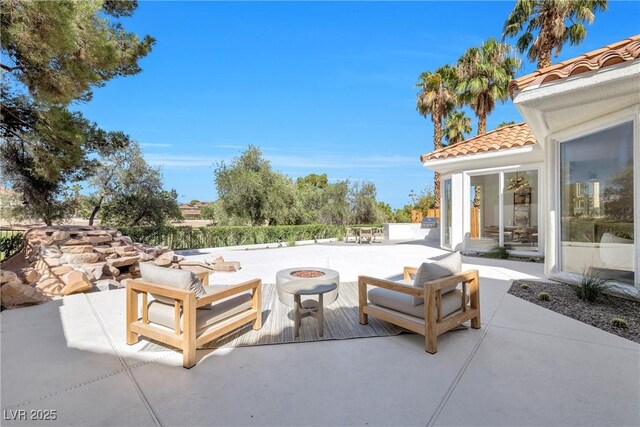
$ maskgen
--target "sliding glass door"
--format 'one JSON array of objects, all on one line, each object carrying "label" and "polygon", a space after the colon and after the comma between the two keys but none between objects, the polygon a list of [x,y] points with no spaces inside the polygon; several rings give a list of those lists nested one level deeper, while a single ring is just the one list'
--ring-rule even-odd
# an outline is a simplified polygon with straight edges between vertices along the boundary
[{"label": "sliding glass door", "polygon": [[634,283],[634,255],[635,251],[634,234],[634,205],[633,124],[630,122],[560,144],[560,180],[561,220],[560,265],[562,271],[580,274],[589,271],[623,282]]},{"label": "sliding glass door", "polygon": [[476,175],[471,175],[469,181],[469,203],[470,209],[468,217],[468,240],[470,249],[483,250],[489,250],[501,245],[510,250],[530,252],[539,252],[539,246],[538,217],[539,213],[538,170],[526,170],[514,171],[501,171],[488,174]]}]

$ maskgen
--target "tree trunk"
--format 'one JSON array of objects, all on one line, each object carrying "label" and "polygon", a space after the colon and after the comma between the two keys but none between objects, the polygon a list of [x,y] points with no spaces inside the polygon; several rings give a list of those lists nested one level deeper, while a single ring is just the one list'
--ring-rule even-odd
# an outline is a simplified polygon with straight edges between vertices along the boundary
[{"label": "tree trunk", "polygon": [[[442,149],[442,118],[439,116],[433,116],[434,132],[434,150]],[[440,206],[440,173],[435,172],[434,177],[434,189],[435,207],[437,210]]]},{"label": "tree trunk", "polygon": [[551,58],[551,53],[552,49],[550,48],[547,49],[545,46],[545,49],[541,51],[538,58],[537,65],[538,69],[546,68],[547,67],[552,65]]},{"label": "tree trunk", "polygon": [[102,196],[92,211],[92,212],[89,218],[89,222],[88,224],[89,226],[93,226],[95,218],[97,214],[97,213],[101,207],[102,201],[103,203],[104,196]]},{"label": "tree trunk", "polygon": [[479,111],[478,114],[478,130],[477,135],[481,135],[485,133],[486,133],[486,113],[483,111]]}]

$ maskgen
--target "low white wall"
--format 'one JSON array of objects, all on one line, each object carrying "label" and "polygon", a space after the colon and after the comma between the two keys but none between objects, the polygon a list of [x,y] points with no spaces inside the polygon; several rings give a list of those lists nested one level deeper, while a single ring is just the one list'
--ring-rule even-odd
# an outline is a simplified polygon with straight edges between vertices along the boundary
[{"label": "low white wall", "polygon": [[435,228],[421,228],[421,223],[388,223],[383,225],[384,231],[384,240],[409,240],[416,239],[414,240],[424,239],[432,241],[439,241],[440,237],[440,230],[439,226]]}]

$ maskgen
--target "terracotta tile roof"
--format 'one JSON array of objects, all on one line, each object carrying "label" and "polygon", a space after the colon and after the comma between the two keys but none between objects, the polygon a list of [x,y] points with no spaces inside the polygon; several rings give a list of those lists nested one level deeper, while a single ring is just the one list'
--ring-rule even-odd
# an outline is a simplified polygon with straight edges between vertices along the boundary
[{"label": "terracotta tile roof", "polygon": [[510,81],[509,90],[512,98],[520,91],[526,87],[531,85],[544,83],[577,75],[585,72],[598,70],[609,66],[628,61],[634,60],[640,57],[640,35],[636,35],[626,39],[551,66],[543,68],[514,80]]},{"label": "terracotta tile roof", "polygon": [[536,143],[535,138],[526,123],[522,123],[502,127],[497,129],[450,146],[445,147],[423,155],[420,157],[422,162],[490,152],[513,148],[517,148],[532,145]]}]

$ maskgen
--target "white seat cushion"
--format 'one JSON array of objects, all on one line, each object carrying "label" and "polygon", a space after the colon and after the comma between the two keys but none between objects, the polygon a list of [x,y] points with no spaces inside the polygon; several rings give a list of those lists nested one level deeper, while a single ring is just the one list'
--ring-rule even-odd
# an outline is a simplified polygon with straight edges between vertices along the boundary
[{"label": "white seat cushion", "polygon": [[[252,308],[252,293],[243,293],[236,296],[229,297],[213,304],[207,309],[196,309],[196,330],[201,330],[237,314]],[[149,302],[148,309],[149,321],[174,330],[174,304],[167,304],[157,300]],[[220,288],[207,286],[203,288],[207,293]],[[180,329],[183,330],[184,321],[181,309]]]},{"label": "white seat cushion", "polygon": [[[424,304],[416,305],[413,304],[413,296],[392,290],[377,287],[371,289],[368,293],[368,298],[370,303],[407,314],[419,318],[424,319]],[[461,299],[462,291],[457,289],[442,295],[442,312],[441,317],[445,317],[462,307],[462,301]]]}]

